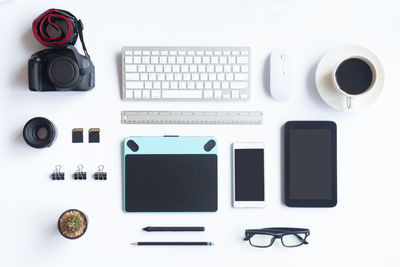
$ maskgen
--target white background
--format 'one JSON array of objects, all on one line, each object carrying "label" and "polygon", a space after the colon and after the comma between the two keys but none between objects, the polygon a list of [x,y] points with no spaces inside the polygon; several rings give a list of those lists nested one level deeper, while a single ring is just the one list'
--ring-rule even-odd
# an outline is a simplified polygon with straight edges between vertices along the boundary
[{"label": "white background", "polygon": [[[1,32],[0,95],[0,163],[0,266],[245,266],[393,266],[398,264],[399,218],[399,176],[400,125],[399,121],[400,3],[395,0],[333,0],[267,0],[261,1],[215,0],[79,1],[75,0],[53,1],[12,0],[0,5]],[[125,214],[122,210],[122,140],[130,135],[161,135],[165,134],[194,135],[213,135],[219,139],[219,210],[214,214]],[[158,102],[122,102],[120,95],[120,50],[123,45],[191,45],[252,46],[252,100],[240,103]],[[332,209],[287,208],[282,201],[282,168],[281,137],[282,125],[289,120],[334,120],[338,126],[338,206]],[[37,15],[52,7],[68,10],[83,20],[85,41],[96,68],[96,86],[93,91],[84,93],[38,93],[29,91],[27,81],[27,62],[31,54],[43,48],[34,38],[31,31],[31,23]],[[334,111],[320,98],[313,82],[316,65],[322,56],[332,49],[345,44],[357,44],[369,48],[382,60],[386,76],[385,87],[379,99],[367,109],[351,114]],[[231,204],[231,144],[236,141],[264,141],[266,145],[266,185],[267,205],[266,209],[232,209]],[[264,111],[264,125],[238,126],[120,125],[120,110],[260,110]],[[266,84],[267,58],[273,48],[288,48],[297,52],[297,86],[293,96],[288,102],[276,102],[270,96]],[[283,248],[279,242],[269,249],[255,249],[242,240],[245,229],[272,226],[308,227],[311,231],[309,245],[292,249]],[[54,122],[58,129],[58,138],[50,149],[35,150],[26,145],[21,134],[24,123],[34,116],[44,116]],[[66,240],[58,233],[56,225],[59,215],[68,208],[78,208],[89,216],[89,229],[82,238],[74,241]],[[213,247],[132,247],[129,242],[150,240],[165,241],[211,241],[217,244]],[[149,225],[205,225],[204,233],[147,233],[140,229]],[[71,177],[78,164],[83,164],[89,175],[96,171],[98,165],[104,164],[109,177],[108,181],[74,181]],[[87,130],[92,127],[101,127],[101,144],[87,144]],[[84,144],[71,144],[71,129],[83,126],[86,135]],[[49,177],[56,164],[61,164],[68,178],[64,181],[52,181]]]}]

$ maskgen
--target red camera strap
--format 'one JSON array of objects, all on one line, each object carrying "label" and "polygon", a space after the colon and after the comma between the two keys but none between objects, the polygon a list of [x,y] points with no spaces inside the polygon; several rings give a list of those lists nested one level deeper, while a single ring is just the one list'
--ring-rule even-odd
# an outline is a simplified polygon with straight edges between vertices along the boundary
[{"label": "red camera strap", "polygon": [[[34,20],[32,25],[33,33],[36,39],[41,43],[46,46],[50,47],[60,45],[74,45],[79,37],[81,41],[85,53],[89,58],[83,38],[82,29],[83,31],[83,26],[82,22],[69,12],[64,10],[56,9],[50,9],[40,15]],[[58,34],[54,35],[55,34],[50,35],[47,31],[50,29]]]}]

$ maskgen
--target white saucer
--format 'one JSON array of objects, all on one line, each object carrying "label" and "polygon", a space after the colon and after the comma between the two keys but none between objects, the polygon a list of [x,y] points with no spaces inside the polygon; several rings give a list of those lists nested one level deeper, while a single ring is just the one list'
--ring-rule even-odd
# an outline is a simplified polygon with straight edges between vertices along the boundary
[{"label": "white saucer", "polygon": [[[348,45],[346,46],[340,47],[331,51],[322,58],[319,63],[316,70],[315,79],[317,89],[322,99],[334,109],[341,111],[357,111],[372,104],[377,99],[383,88],[384,80],[384,71],[381,63],[374,53],[363,47],[352,45]],[[354,107],[350,110],[346,107],[346,97],[335,89],[331,78],[332,72],[339,62],[351,56],[361,56],[369,59],[376,69],[376,80],[374,85],[367,93],[352,100],[352,106],[354,102]]]}]

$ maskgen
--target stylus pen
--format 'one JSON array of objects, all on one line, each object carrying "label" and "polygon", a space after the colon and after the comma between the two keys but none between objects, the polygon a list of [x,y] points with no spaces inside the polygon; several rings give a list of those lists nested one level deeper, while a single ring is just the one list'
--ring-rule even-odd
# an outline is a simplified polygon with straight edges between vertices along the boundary
[{"label": "stylus pen", "polygon": [[211,242],[137,242],[135,243],[131,243],[132,245],[137,246],[211,246],[215,245]]},{"label": "stylus pen", "polygon": [[203,227],[153,227],[149,226],[142,229],[145,231],[150,232],[161,232],[165,231],[178,232],[182,231],[189,232],[205,231],[205,228]]}]

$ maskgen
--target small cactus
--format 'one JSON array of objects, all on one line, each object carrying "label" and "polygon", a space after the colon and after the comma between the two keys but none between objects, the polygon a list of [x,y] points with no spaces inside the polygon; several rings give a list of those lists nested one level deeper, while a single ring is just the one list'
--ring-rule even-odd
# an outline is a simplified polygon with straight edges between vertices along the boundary
[{"label": "small cactus", "polygon": [[80,220],[77,216],[73,215],[70,217],[69,217],[66,223],[66,226],[68,230],[74,232],[78,231],[81,227],[82,224]]}]

